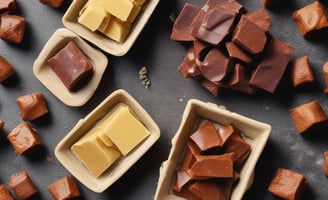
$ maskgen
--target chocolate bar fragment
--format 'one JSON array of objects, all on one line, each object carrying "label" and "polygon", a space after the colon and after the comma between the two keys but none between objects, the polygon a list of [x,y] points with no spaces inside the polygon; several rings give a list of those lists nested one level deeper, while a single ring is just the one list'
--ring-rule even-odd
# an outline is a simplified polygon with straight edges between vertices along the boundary
[{"label": "chocolate bar fragment", "polygon": [[55,55],[49,59],[48,58],[48,63],[53,71],[55,72],[58,77],[70,92],[76,91],[86,84],[92,76],[93,72],[93,65],[83,53],[75,43],[74,41],[70,41],[68,44]]},{"label": "chocolate bar fragment", "polygon": [[303,104],[294,108],[290,109],[289,112],[290,115],[299,134],[301,134],[307,131],[315,126],[326,122],[327,121],[327,117],[325,112],[317,100],[315,100],[308,103]]},{"label": "chocolate bar fragment", "polygon": [[14,74],[15,74],[15,70],[13,66],[2,56],[0,54],[0,83],[6,80],[11,76]]},{"label": "chocolate bar fragment", "polygon": [[232,42],[227,42],[226,41],[225,46],[230,57],[238,60],[239,61],[250,64],[252,62],[252,58],[249,57],[245,52]]},{"label": "chocolate bar fragment", "polygon": [[305,83],[313,82],[314,80],[314,78],[312,70],[310,65],[309,60],[307,56],[303,56],[293,60],[291,63],[291,80],[294,87],[296,87]]},{"label": "chocolate bar fragment", "polygon": [[278,169],[277,169],[276,173],[267,190],[276,196],[277,196],[284,199],[295,200],[296,200],[300,199],[304,190],[308,183],[307,179],[301,174],[297,172],[288,169],[280,168]]},{"label": "chocolate bar fragment", "polygon": [[38,93],[34,93],[21,96],[16,99],[16,101],[20,109],[19,115],[20,115],[23,120],[27,121],[31,121],[36,119],[42,116],[47,113],[48,113],[48,110],[45,101],[43,93],[37,92]]},{"label": "chocolate bar fragment", "polygon": [[193,77],[197,77],[201,76],[201,72],[200,72],[199,68],[196,63],[196,58],[194,46],[191,46],[188,51],[183,61],[179,67],[178,69],[181,74],[184,78]]},{"label": "chocolate bar fragment", "polygon": [[7,138],[15,150],[19,155],[22,155],[27,153],[38,147],[43,145],[43,143],[39,138],[37,135],[36,131],[28,123],[24,122],[23,122],[16,127],[8,134]]},{"label": "chocolate bar fragment", "polygon": [[200,80],[200,84],[210,92],[211,92],[213,96],[218,96],[219,92],[222,87],[219,83],[215,83],[210,81],[205,78],[201,78]]},{"label": "chocolate bar fragment", "polygon": [[14,200],[14,199],[7,187],[3,184],[1,184],[0,187],[0,199],[3,200]]},{"label": "chocolate bar fragment", "polygon": [[231,74],[230,79],[225,82],[224,85],[227,88],[244,92],[245,93],[252,94],[257,91],[257,88],[254,87],[249,84],[250,76],[246,71],[246,67],[238,63],[237,63],[233,69],[232,76]]},{"label": "chocolate bar fragment", "polygon": [[242,13],[243,11],[244,13],[244,7],[235,0],[208,0],[204,5],[202,8],[202,10],[206,11],[206,12],[213,9],[218,8],[222,10],[229,11],[234,14],[237,15]]},{"label": "chocolate bar fragment", "polygon": [[8,12],[6,13],[12,13],[16,12],[17,8],[16,4],[16,0],[1,0],[0,3],[0,14]]},{"label": "chocolate bar fragment", "polygon": [[12,43],[21,43],[23,40],[24,35],[26,26],[26,23],[25,18],[15,15],[3,14],[0,19],[1,23],[0,24],[0,39]]},{"label": "chocolate bar fragment", "polygon": [[9,184],[15,193],[18,199],[25,200],[30,198],[34,196],[37,192],[36,188],[33,183],[31,179],[26,171],[22,171],[22,172],[15,174],[10,177]]},{"label": "chocolate bar fragment", "polygon": [[233,179],[228,179],[224,180],[213,181],[215,180],[208,181],[197,181],[191,185],[188,188],[193,194],[201,199],[212,200],[229,200],[233,183]]},{"label": "chocolate bar fragment", "polygon": [[81,195],[78,187],[74,179],[75,178],[73,178],[69,176],[66,176],[52,183],[48,186],[48,189],[53,198],[56,200],[72,199],[80,196]]},{"label": "chocolate bar fragment", "polygon": [[245,17],[256,24],[258,26],[264,30],[266,32],[268,32],[270,28],[271,24],[271,18],[266,10],[262,9],[259,9],[259,10],[249,13],[244,14],[243,16]]},{"label": "chocolate bar fragment", "polygon": [[61,6],[64,1],[65,0],[39,0],[39,2],[40,2],[51,7],[57,8]]},{"label": "chocolate bar fragment", "polygon": [[323,154],[324,164],[323,168],[324,174],[327,178],[328,176],[328,151],[325,151]]}]

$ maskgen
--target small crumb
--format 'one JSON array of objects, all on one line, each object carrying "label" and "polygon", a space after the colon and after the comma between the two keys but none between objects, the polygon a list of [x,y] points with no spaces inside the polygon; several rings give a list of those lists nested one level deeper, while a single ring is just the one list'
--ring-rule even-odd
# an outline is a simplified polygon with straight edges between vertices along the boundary
[{"label": "small crumb", "polygon": [[150,87],[151,83],[151,82],[148,77],[148,71],[146,67],[144,65],[139,71],[139,78],[142,82],[142,83],[145,87],[147,89]]},{"label": "small crumb", "polygon": [[180,97],[179,102],[183,102],[183,100],[185,99],[181,98]]},{"label": "small crumb", "polygon": [[47,161],[52,162],[52,158],[49,156],[47,156],[46,159]]}]

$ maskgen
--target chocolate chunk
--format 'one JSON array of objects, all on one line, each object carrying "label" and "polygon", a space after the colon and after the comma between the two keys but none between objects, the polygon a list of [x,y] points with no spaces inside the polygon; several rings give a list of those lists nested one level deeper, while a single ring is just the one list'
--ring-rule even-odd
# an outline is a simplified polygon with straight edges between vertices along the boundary
[{"label": "chocolate chunk", "polygon": [[24,122],[15,127],[8,135],[7,138],[15,150],[19,155],[22,155],[27,153],[38,147],[43,145],[43,143],[39,138],[36,133],[36,132],[28,123]]},{"label": "chocolate chunk", "polygon": [[324,91],[325,94],[328,95],[328,62],[324,63],[324,64],[322,68],[324,78],[326,87]]},{"label": "chocolate chunk", "polygon": [[51,7],[57,8],[61,6],[64,1],[65,0],[39,0],[40,2]]},{"label": "chocolate chunk", "polygon": [[265,46],[267,39],[266,35],[264,30],[251,20],[246,17],[242,16],[239,22],[236,27],[232,37],[232,41],[236,44],[238,45],[248,52],[252,54],[258,54],[262,52]]},{"label": "chocolate chunk", "polygon": [[31,179],[26,171],[22,171],[22,172],[15,174],[10,177],[9,184],[15,193],[18,199],[25,200],[30,198],[34,196],[37,192],[37,191]]},{"label": "chocolate chunk", "polygon": [[308,182],[305,177],[301,174],[291,170],[282,168],[279,168],[276,173],[268,188],[268,191],[277,196],[284,199],[295,200],[301,199],[300,198],[305,188],[308,183]]},{"label": "chocolate chunk", "polygon": [[237,63],[234,68],[233,72],[230,78],[230,80],[225,83],[224,86],[225,87],[235,90],[241,91],[249,94],[253,94],[257,89],[249,84],[249,80],[250,78],[246,72],[246,70],[244,66],[240,64]]},{"label": "chocolate chunk", "polygon": [[323,169],[325,176],[327,176],[328,178],[328,151],[325,151],[323,154],[324,164]]},{"label": "chocolate chunk", "polygon": [[289,62],[294,49],[293,47],[286,44],[272,37],[271,41],[264,53],[263,57],[261,61],[253,73],[250,80],[250,84],[254,86],[262,89],[272,93],[275,91],[286,69]]},{"label": "chocolate chunk", "polygon": [[314,80],[314,78],[312,70],[307,56],[303,56],[293,60],[293,61],[291,64],[291,80],[294,87],[298,86],[305,83],[313,82]]},{"label": "chocolate chunk", "polygon": [[79,48],[73,41],[71,41],[54,56],[47,61],[51,68],[70,92],[76,91],[89,81],[93,73],[93,68],[92,64]]},{"label": "chocolate chunk", "polygon": [[23,39],[25,31],[26,23],[25,18],[16,15],[12,15],[4,14],[5,15],[1,15],[0,32],[0,39],[4,40],[8,42],[15,43],[21,43]]},{"label": "chocolate chunk", "polygon": [[215,96],[218,96],[218,94],[221,88],[222,88],[220,84],[219,83],[215,83],[210,81],[205,78],[203,78],[200,80],[200,84]]},{"label": "chocolate chunk", "polygon": [[211,49],[204,59],[199,68],[205,78],[212,82],[217,83],[223,80],[226,76],[230,70],[233,64],[229,58],[224,55],[221,51],[215,48]]},{"label": "chocolate chunk", "polygon": [[4,126],[5,122],[1,120],[0,121],[0,134]]},{"label": "chocolate chunk", "polygon": [[187,3],[186,3],[176,19],[175,19],[171,35],[171,39],[177,41],[193,41],[195,37],[191,36],[192,26],[190,26],[195,17],[197,16],[200,10],[200,8],[191,4]]},{"label": "chocolate chunk", "polygon": [[271,24],[271,18],[266,10],[262,9],[260,9],[258,10],[250,13],[246,13],[244,16],[248,19],[253,22],[261,28],[266,32],[269,31]]},{"label": "chocolate chunk", "polygon": [[229,200],[230,198],[231,190],[233,182],[232,179],[224,179],[226,180],[213,181],[215,180],[205,181],[197,181],[190,186],[189,189],[193,194],[201,199],[212,200]]},{"label": "chocolate chunk", "polygon": [[252,62],[252,60],[245,52],[232,42],[226,42],[225,45],[226,48],[230,57],[236,59],[245,63],[249,63],[248,64]]},{"label": "chocolate chunk", "polygon": [[317,100],[315,100],[310,102],[296,107],[289,110],[289,113],[291,117],[298,132],[301,134],[308,130],[316,125],[318,125],[327,121],[327,117],[324,110],[323,109]]},{"label": "chocolate chunk", "polygon": [[20,115],[23,120],[27,121],[31,121],[36,119],[42,116],[47,113],[48,113],[48,110],[45,101],[43,93],[37,92],[39,93],[26,94],[28,95],[21,96],[16,99],[16,101],[20,109],[19,115]]},{"label": "chocolate chunk", "polygon": [[3,184],[1,184],[0,187],[0,199],[3,200],[14,200],[14,199],[7,187]]},{"label": "chocolate chunk", "polygon": [[0,3],[0,13],[4,13],[6,12],[11,13],[16,12],[17,7],[16,4],[16,0],[1,0]]},{"label": "chocolate chunk", "polygon": [[80,196],[80,192],[78,187],[74,179],[75,178],[73,178],[69,176],[66,176],[52,183],[48,186],[48,189],[53,198],[56,200],[72,199]]},{"label": "chocolate chunk", "polygon": [[200,22],[195,24],[192,30],[191,35],[201,40],[213,45],[218,45],[232,32],[234,25],[235,15],[231,14],[231,12],[229,12],[222,10],[217,9],[213,9],[209,11],[203,16],[201,24]]},{"label": "chocolate chunk", "polygon": [[173,191],[177,192],[175,193],[180,193],[183,187],[191,181],[192,181],[192,177],[189,175],[188,170],[189,169],[181,169],[176,172],[176,176],[173,188]]},{"label": "chocolate chunk", "polygon": [[315,2],[304,7],[294,12],[292,16],[300,32],[303,37],[307,37],[311,32],[314,32],[328,27],[328,20],[326,12],[324,7],[319,1],[315,1]]},{"label": "chocolate chunk", "polygon": [[15,70],[11,64],[2,56],[0,54],[0,83],[6,80],[11,76],[14,74],[15,74]]},{"label": "chocolate chunk", "polygon": [[203,10],[208,11],[212,10],[213,9],[218,8],[222,10],[229,11],[234,14],[236,15],[239,14],[244,11],[244,7],[235,0],[208,0],[204,5],[202,8]]},{"label": "chocolate chunk", "polygon": [[179,71],[184,78],[193,77],[197,77],[201,76],[201,73],[198,66],[196,64],[196,58],[194,46],[191,46],[188,51],[183,61],[179,67]]}]

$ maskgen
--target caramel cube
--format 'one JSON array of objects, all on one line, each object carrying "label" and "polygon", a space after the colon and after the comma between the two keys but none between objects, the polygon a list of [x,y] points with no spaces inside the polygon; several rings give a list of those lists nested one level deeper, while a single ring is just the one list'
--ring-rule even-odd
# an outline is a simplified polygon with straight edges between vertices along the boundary
[{"label": "caramel cube", "polygon": [[3,184],[1,184],[0,187],[0,199],[3,200],[14,200],[14,199],[7,187]]},{"label": "caramel cube", "polygon": [[16,0],[1,0],[0,3],[0,13],[8,12],[11,13],[15,12],[17,8],[16,4]]},{"label": "caramel cube", "polygon": [[44,95],[41,93],[34,93],[22,96],[21,96],[16,99],[16,101],[20,109],[20,110],[19,114],[23,120],[27,121],[31,121],[36,119],[47,113],[48,111],[44,98]]},{"label": "caramel cube", "polygon": [[15,69],[13,67],[4,57],[0,56],[0,83],[6,80],[15,73]]},{"label": "caramel cube", "polygon": [[26,171],[22,171],[22,172],[12,175],[10,178],[9,184],[15,193],[18,199],[22,199],[23,200],[28,199],[34,196],[37,192],[37,191],[34,185],[27,172]]},{"label": "caramel cube", "polygon": [[291,65],[291,78],[293,86],[295,87],[304,83],[313,82],[314,80],[314,78],[312,70],[307,56],[303,56],[295,59],[294,60]]},{"label": "caramel cube", "polygon": [[39,0],[40,2],[51,7],[57,8],[61,6],[64,1],[65,0]]},{"label": "caramel cube", "polygon": [[3,128],[5,123],[3,122],[5,121],[0,120],[0,132],[1,132]]},{"label": "caramel cube", "polygon": [[1,15],[0,34],[0,38],[8,42],[15,43],[21,43],[23,39],[25,31],[26,23],[25,18],[21,17],[22,16],[3,14],[5,15]]},{"label": "caramel cube", "polygon": [[75,181],[72,177],[68,176],[66,176],[52,183],[48,186],[48,189],[52,196],[55,200],[62,200],[74,198],[80,196],[80,192],[78,187]]}]

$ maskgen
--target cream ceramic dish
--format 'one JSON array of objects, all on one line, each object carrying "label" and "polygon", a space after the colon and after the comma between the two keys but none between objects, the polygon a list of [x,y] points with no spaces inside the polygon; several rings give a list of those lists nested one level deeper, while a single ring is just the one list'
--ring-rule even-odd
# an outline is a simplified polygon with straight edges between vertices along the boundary
[{"label": "cream ceramic dish", "polygon": [[[100,82],[104,72],[107,67],[108,63],[108,59],[101,51],[96,49],[92,47],[77,35],[65,28],[60,28],[53,34],[47,42],[37,58],[34,63],[33,68],[33,72],[37,79],[51,92],[66,105],[75,107],[84,105],[92,96],[96,90]],[[47,62],[48,59],[53,56],[65,46],[69,41],[74,41],[75,43],[92,63],[94,71],[92,77],[85,86],[84,86],[75,92],[70,92],[50,67]]]},{"label": "cream ceramic dish", "polygon": [[[141,158],[160,137],[160,129],[150,116],[135,99],[124,90],[116,90],[109,96],[89,114],[85,118],[80,120],[76,125],[57,145],[55,149],[55,154],[60,163],[77,179],[83,184],[91,190],[98,193],[102,192],[110,186],[117,180],[140,158]],[[101,175],[97,178],[91,174],[88,170],[73,153],[70,148],[78,140],[83,136],[105,117],[109,114],[120,104],[124,104],[130,107],[130,109],[134,111],[138,120],[150,131],[150,135],[144,140],[128,154],[126,156],[122,156]]]},{"label": "cream ceramic dish", "polygon": [[141,11],[134,22],[130,31],[129,35],[123,43],[119,43],[107,37],[99,32],[93,32],[77,22],[78,17],[80,11],[87,2],[87,0],[74,0],[64,15],[62,19],[64,26],[71,30],[85,39],[91,42],[104,51],[115,56],[122,56],[126,54],[130,49],[148,21],[159,2],[159,0],[147,0],[143,6]]},{"label": "cream ceramic dish", "polygon": [[248,118],[229,111],[212,103],[206,103],[196,100],[189,100],[185,109],[180,126],[176,134],[172,140],[172,147],[167,161],[164,161],[160,169],[160,174],[157,188],[155,196],[155,200],[178,200],[183,198],[177,196],[172,193],[172,187],[175,176],[175,173],[179,166],[179,164],[183,157],[184,150],[188,137],[197,129],[197,125],[201,120],[206,119],[212,120],[214,122],[222,125],[233,124],[240,129],[247,143],[251,144],[251,152],[240,173],[240,177],[239,181],[235,186],[231,194],[231,200],[240,200],[244,194],[251,185],[253,181],[254,171],[255,166],[263,149],[265,146],[271,132],[271,126]]}]

